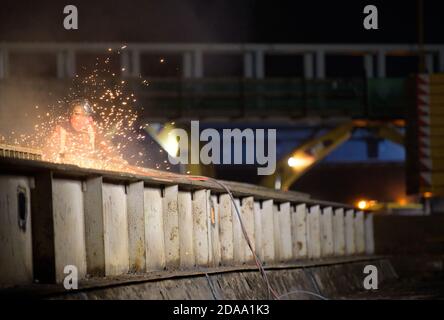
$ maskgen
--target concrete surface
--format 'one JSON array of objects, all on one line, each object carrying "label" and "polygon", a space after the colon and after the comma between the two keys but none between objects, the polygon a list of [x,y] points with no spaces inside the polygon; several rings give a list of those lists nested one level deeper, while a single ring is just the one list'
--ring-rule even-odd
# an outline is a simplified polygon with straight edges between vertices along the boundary
[{"label": "concrete surface", "polygon": [[60,283],[65,278],[64,269],[65,265],[73,265],[77,267],[79,279],[85,278],[87,272],[86,251],[85,244],[84,215],[82,182],[62,179],[53,179],[53,203],[54,225],[55,261],[56,265],[56,281]]},{"label": "concrete surface", "polygon": [[105,262],[105,275],[117,275],[129,272],[128,230],[127,203],[125,189],[125,185],[119,185],[108,183],[103,183],[103,201],[104,223]]},{"label": "concrete surface", "polygon": [[178,196],[179,229],[180,249],[180,268],[192,268],[195,264],[194,246],[193,227],[192,202],[191,192],[179,191]]},{"label": "concrete surface", "polygon": [[144,183],[141,181],[128,184],[127,191],[128,228],[128,234],[129,238],[128,242],[129,250],[129,268],[130,272],[144,272],[146,268],[146,253],[145,226],[144,203]]},{"label": "concrete surface", "polygon": [[280,203],[278,214],[279,219],[280,243],[280,261],[284,262],[292,260],[293,256],[293,252],[292,243],[293,245],[292,236],[291,222],[290,207],[290,202]]},{"label": "concrete surface", "polygon": [[272,262],[275,258],[274,230],[273,225],[274,225],[273,210],[273,200],[267,200],[262,202],[262,207],[261,211],[262,219],[262,236],[263,252],[264,256],[263,261],[267,264]]},{"label": "concrete surface", "polygon": [[313,259],[321,257],[321,226],[320,217],[321,219],[320,210],[320,206],[312,206],[310,208],[307,220],[308,220],[307,236],[308,246],[308,257]]},{"label": "concrete surface", "polygon": [[335,255],[341,256],[345,255],[345,232],[344,209],[340,208],[339,208],[335,210],[335,211],[333,219],[333,230],[334,238],[333,236],[334,246],[334,251]]},{"label": "concrete surface", "polygon": [[164,187],[163,210],[164,235],[166,266],[169,268],[176,268],[180,266],[180,250],[179,227],[178,197],[178,186],[176,185]]},{"label": "concrete surface", "polygon": [[355,231],[354,214],[354,210],[346,210],[345,215],[345,251],[347,255],[352,255],[356,253]]},{"label": "concrete surface", "polygon": [[[255,224],[254,217],[255,219],[254,210],[254,197],[247,197],[242,199],[241,209],[241,213],[246,233],[252,247],[253,251],[255,250]],[[242,240],[245,252],[245,263],[254,263],[253,253],[249,246],[245,237],[242,237]]]},{"label": "concrete surface", "polygon": [[303,258],[307,257],[308,253],[307,244],[307,208],[305,204],[300,204],[295,207],[295,211],[293,211],[291,216],[292,220],[292,229],[293,251],[293,258]]},{"label": "concrete surface", "polygon": [[157,188],[146,187],[144,190],[144,209],[145,213],[146,247],[146,271],[152,271],[163,270],[165,267],[165,255],[163,223],[163,212],[162,208],[163,204],[161,190]]},{"label": "concrete surface", "polygon": [[[24,284],[32,282],[33,276],[32,246],[31,231],[30,196],[30,182],[27,177],[17,176],[0,176],[0,215],[0,256],[2,260],[0,264],[0,286],[6,286],[16,284]],[[17,196],[19,187],[26,196],[26,215],[25,223],[26,229],[19,228],[18,219],[18,205]]]},{"label": "concrete surface", "polygon": [[199,266],[209,266],[210,262],[210,252],[208,232],[208,218],[209,220],[208,206],[207,202],[209,201],[208,196],[207,190],[199,190],[194,192],[192,204],[193,210],[193,222],[194,240],[194,244],[196,264]]},{"label": "concrete surface", "polygon": [[327,257],[333,255],[334,251],[333,228],[333,212],[331,207],[327,207],[323,209],[321,217],[321,255]]},{"label": "concrete surface", "polygon": [[[78,292],[51,295],[50,298],[57,299],[207,299],[211,300],[230,299],[271,299],[264,281],[257,270],[239,270],[234,271],[199,274],[189,276],[155,280],[98,288],[92,288]],[[271,286],[280,295],[280,299],[319,299],[318,294],[328,299],[336,299],[353,294],[360,294],[367,291],[363,287],[363,267],[370,263],[378,267],[381,284],[397,278],[388,260],[384,259],[375,260],[348,262],[329,265],[314,265],[303,268],[298,267],[277,269],[268,269],[267,274]]]},{"label": "concrete surface", "polygon": [[231,264],[233,261],[233,222],[232,203],[229,194],[221,194],[219,200],[220,227],[220,234],[221,256],[221,260],[222,264],[227,265]]}]

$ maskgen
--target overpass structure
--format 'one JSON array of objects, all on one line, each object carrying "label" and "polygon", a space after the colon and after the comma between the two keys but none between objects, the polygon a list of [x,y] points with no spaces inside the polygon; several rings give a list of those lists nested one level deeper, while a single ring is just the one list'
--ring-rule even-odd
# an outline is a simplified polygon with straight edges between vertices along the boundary
[{"label": "overpass structure", "polygon": [[141,55],[145,53],[177,54],[182,56],[182,74],[184,78],[200,78],[205,77],[205,73],[203,60],[204,56],[213,54],[238,55],[243,56],[243,77],[260,79],[266,78],[265,67],[265,56],[269,54],[303,56],[303,76],[307,79],[324,79],[326,75],[326,56],[330,54],[356,56],[361,56],[366,77],[371,78],[375,77],[382,78],[386,77],[386,56],[424,55],[427,72],[444,71],[444,45],[425,45],[421,47],[409,44],[235,44],[231,43],[219,44],[209,44],[139,43],[6,43],[2,42],[0,46],[0,78],[7,78],[9,74],[9,55],[17,52],[40,53],[52,53],[57,66],[57,78],[74,77],[77,71],[76,60],[76,55],[80,53],[105,53],[111,50],[120,51],[122,72],[123,77],[138,77],[141,73]]},{"label": "overpass structure", "polygon": [[[412,102],[408,77],[394,77],[387,73],[387,62],[390,57],[395,65],[398,58],[425,55],[427,73],[444,71],[444,45],[426,45],[421,48],[415,45],[402,44],[235,44],[101,43],[0,43],[0,91],[3,97],[0,105],[14,106],[15,97],[9,91],[16,87],[25,88],[37,101],[43,92],[51,91],[52,97],[63,96],[82,69],[81,59],[82,55],[96,55],[117,54],[116,79],[125,79],[129,88],[137,94],[139,105],[143,106],[143,117],[153,121],[188,120],[192,118],[212,121],[216,120],[283,121],[295,122],[308,119],[356,118],[394,120],[404,118],[408,104]],[[13,56],[21,54],[29,58],[46,56],[40,63],[50,65],[51,74],[40,77],[16,78]],[[235,76],[212,77],[205,68],[205,60],[212,56],[237,57],[241,63],[241,72]],[[293,57],[300,60],[302,73],[289,77],[273,77],[267,74],[268,56]],[[176,76],[153,75],[148,71],[143,72],[145,61],[150,54],[176,56],[178,63]],[[329,56],[347,56],[362,59],[362,71],[352,77],[329,76],[327,71],[333,62]]]}]

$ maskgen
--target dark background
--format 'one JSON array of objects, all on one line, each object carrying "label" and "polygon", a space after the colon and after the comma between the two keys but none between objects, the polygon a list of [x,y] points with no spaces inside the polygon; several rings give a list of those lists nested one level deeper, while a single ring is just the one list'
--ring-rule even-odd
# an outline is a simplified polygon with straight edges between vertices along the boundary
[{"label": "dark background", "polygon": [[[371,43],[391,43],[416,44],[418,40],[418,0],[392,1],[343,1],[312,0],[308,1],[206,0],[104,1],[8,1],[0,1],[0,42],[68,42],[72,41],[129,43],[133,42],[198,43]],[[294,189],[312,194],[316,198],[352,203],[359,196],[388,201],[404,196],[404,169],[402,165],[403,157],[394,158],[395,164],[384,164],[374,169],[365,164],[359,165],[367,156],[350,159],[350,154],[359,155],[356,145],[346,144],[332,155],[336,160],[331,165],[327,159],[305,175],[295,184]],[[30,76],[55,77],[55,60],[53,56],[42,53],[37,55],[17,54],[10,56],[10,71],[13,76],[25,78]],[[181,55],[143,54],[141,64],[142,75],[148,77],[181,77]],[[424,43],[444,43],[444,22],[440,1],[424,0]],[[242,56],[225,56],[209,55],[204,58],[205,77],[242,77]],[[326,77],[354,78],[363,77],[362,56],[328,55],[327,59]],[[302,56],[267,55],[266,60],[266,77],[303,77]],[[387,77],[405,77],[418,71],[418,57],[410,55],[403,57],[387,56]],[[63,7],[69,4],[76,5],[79,11],[79,30],[64,30],[63,25]],[[369,4],[376,5],[379,13],[379,30],[367,30],[363,29],[364,7]],[[258,177],[244,168],[232,166],[222,169],[221,176],[228,180],[246,180]],[[93,65],[98,54],[89,55],[80,53],[76,57],[78,73],[82,76],[82,66]],[[299,141],[290,136],[293,147]],[[160,58],[165,59],[166,63],[159,63]],[[353,161],[341,164],[344,159]],[[356,185],[356,181],[366,181]]]},{"label": "dark background", "polygon": [[[12,1],[8,0],[0,2],[0,41],[98,41],[159,42],[207,42],[211,43],[226,42],[335,43],[345,42],[350,43],[416,43],[418,38],[417,28],[418,0],[392,1],[324,1],[316,0],[304,1],[206,0],[118,1],[114,0],[104,1]],[[443,42],[444,23],[440,1],[424,1],[424,15],[425,43],[438,43]],[[63,7],[69,4],[75,4],[79,11],[79,30],[69,32],[63,28]],[[366,31],[362,25],[364,16],[363,9],[366,4],[376,5],[379,12],[379,30]]]}]

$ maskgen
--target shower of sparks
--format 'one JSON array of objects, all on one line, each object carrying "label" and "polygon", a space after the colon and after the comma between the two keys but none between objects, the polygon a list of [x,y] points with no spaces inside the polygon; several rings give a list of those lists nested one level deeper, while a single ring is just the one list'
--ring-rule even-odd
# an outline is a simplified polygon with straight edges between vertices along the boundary
[{"label": "shower of sparks", "polygon": [[[130,89],[127,82],[111,71],[109,67],[112,57],[108,56],[104,58],[97,58],[90,74],[83,77],[77,74],[73,79],[72,84],[65,96],[50,107],[51,112],[46,111],[36,115],[37,120],[32,134],[23,134],[15,130],[10,132],[10,136],[4,137],[0,136],[0,142],[19,147],[26,147],[44,151],[58,124],[69,120],[68,106],[71,101],[78,98],[86,98],[90,101],[93,111],[93,118],[97,136],[101,136],[106,143],[106,153],[99,153],[95,152],[93,157],[89,154],[72,154],[57,160],[45,160],[53,162],[72,164],[82,167],[143,174],[149,174],[150,170],[143,168],[149,166],[159,169],[171,170],[168,163],[155,163],[146,151],[133,150],[137,142],[144,142],[146,136],[139,131],[150,124],[136,125],[138,118],[137,110],[144,110],[144,108],[136,105],[136,95]],[[158,145],[151,141],[151,152],[163,152]],[[109,54],[120,55],[121,50],[126,49],[125,45],[113,53],[111,48],[106,49]],[[142,86],[149,86],[148,80],[140,79]],[[45,109],[35,105],[35,110]],[[85,67],[81,68],[85,71],[89,69]]]}]

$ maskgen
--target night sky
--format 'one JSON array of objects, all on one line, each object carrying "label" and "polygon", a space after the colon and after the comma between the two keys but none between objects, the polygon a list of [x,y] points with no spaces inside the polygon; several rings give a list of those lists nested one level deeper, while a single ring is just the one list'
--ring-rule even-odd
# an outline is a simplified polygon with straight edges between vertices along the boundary
[{"label": "night sky", "polygon": [[[399,43],[417,43],[417,0],[393,1],[324,1],[316,0],[304,1],[206,0],[118,1],[114,0],[104,1],[8,1],[1,1],[0,20],[0,41],[79,41],[188,42],[229,42],[334,43],[380,43],[384,42]],[[444,43],[444,22],[438,1],[424,1],[425,39],[428,43]],[[366,4],[373,4],[378,7],[380,31],[367,31],[362,27],[363,9]],[[76,4],[79,10],[79,30],[67,31],[62,28],[63,14],[63,7],[68,4]]]}]

